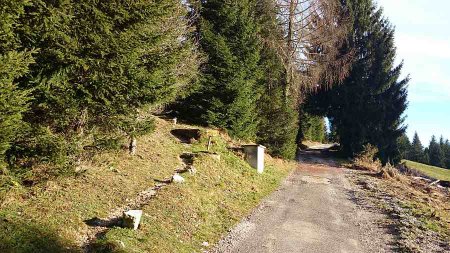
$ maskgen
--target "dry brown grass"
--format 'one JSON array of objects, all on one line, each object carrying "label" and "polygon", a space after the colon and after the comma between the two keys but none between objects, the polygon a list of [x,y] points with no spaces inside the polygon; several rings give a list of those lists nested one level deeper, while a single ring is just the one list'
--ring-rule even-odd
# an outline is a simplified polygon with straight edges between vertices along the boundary
[{"label": "dry brown grass", "polygon": [[404,208],[423,223],[424,229],[429,229],[438,233],[450,240],[450,195],[448,189],[443,189],[435,186],[431,186],[428,182],[417,180],[407,176],[400,175],[402,180],[388,180],[383,182],[383,189],[400,200]]},{"label": "dry brown grass", "polygon": [[371,145],[369,144],[364,147],[363,153],[362,151],[354,160],[352,165],[354,169],[370,170],[371,171],[378,172],[381,170],[382,166],[381,162],[377,159],[375,159],[376,154],[378,153],[378,149]]},{"label": "dry brown grass", "polygon": [[[374,157],[377,152],[376,148],[370,146],[366,146],[365,151],[360,154],[354,161],[352,168],[367,171],[366,180],[374,183],[374,187],[368,190],[380,195],[379,199],[383,199],[383,196],[391,196],[386,200],[389,204],[381,204],[381,206],[386,206],[388,212],[393,211],[388,206],[392,206],[400,205],[396,212],[403,209],[398,215],[402,217],[411,217],[419,222],[420,225],[412,225],[407,221],[403,221],[399,224],[402,240],[400,243],[405,249],[420,252],[421,245],[415,245],[423,239],[423,243],[432,244],[439,240],[443,242],[450,242],[450,194],[449,189],[442,188],[435,185],[430,185],[430,181],[421,180],[409,175],[403,174],[395,167],[390,164],[383,166]],[[436,233],[435,238],[426,231],[431,231],[431,233]]]},{"label": "dry brown grass", "polygon": [[389,163],[383,166],[380,160],[375,157],[378,152],[377,148],[369,144],[364,147],[364,151],[359,154],[354,160],[351,166],[354,169],[371,171],[373,173],[377,176],[384,179],[394,179],[400,181],[404,181],[406,177],[402,175],[397,168],[390,164]]},{"label": "dry brown grass", "polygon": [[376,175],[384,179],[393,179],[399,181],[406,181],[407,179],[407,177],[406,176],[401,174],[397,168],[390,164],[386,164],[386,165],[381,167],[379,172]]}]

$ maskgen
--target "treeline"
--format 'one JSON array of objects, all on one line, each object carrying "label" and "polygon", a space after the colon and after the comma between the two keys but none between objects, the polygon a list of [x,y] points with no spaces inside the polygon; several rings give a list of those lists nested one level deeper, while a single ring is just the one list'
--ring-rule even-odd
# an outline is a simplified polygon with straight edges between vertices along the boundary
[{"label": "treeline", "polygon": [[226,130],[236,138],[257,142],[267,146],[273,155],[293,159],[299,140],[307,138],[323,141],[325,137],[324,116],[330,119],[334,139],[341,142],[343,151],[350,156],[361,150],[364,144],[371,143],[377,146],[384,161],[397,159],[397,140],[404,132],[401,115],[406,107],[406,80],[399,80],[401,66],[395,66],[394,30],[372,1],[341,0],[190,0],[138,0],[134,1],[112,0],[19,0],[0,2],[0,127],[0,158],[3,175],[26,173],[29,169],[39,167],[58,171],[70,168],[85,159],[87,151],[117,148],[126,140],[134,145],[136,136],[150,132],[153,128],[150,113],[160,106],[170,107],[179,117],[194,123],[218,127]]},{"label": "treeline", "polygon": [[340,142],[343,153],[347,156],[352,156],[362,151],[364,145],[370,143],[378,148],[380,159],[384,162],[398,163],[401,159],[396,140],[405,132],[402,116],[407,107],[407,79],[400,79],[402,65],[394,65],[396,50],[394,43],[394,29],[387,19],[382,16],[382,12],[372,0],[358,1],[349,0],[343,1],[319,0],[299,1],[293,0],[275,1],[271,0],[251,1],[219,1],[209,0],[197,5],[199,20],[197,28],[200,35],[200,47],[208,59],[202,66],[202,80],[197,91],[175,107],[185,119],[202,124],[216,126],[227,129],[236,137],[254,139],[268,147],[272,154],[292,158],[298,142],[304,139],[324,141],[326,136],[323,118],[327,116],[331,124],[331,139]]},{"label": "treeline", "polygon": [[435,136],[433,135],[428,146],[429,147],[424,147],[420,140],[417,131],[414,135],[412,143],[406,135],[402,135],[402,137],[398,139],[398,143],[401,154],[402,159],[404,159],[426,164],[438,167],[450,169],[450,141],[441,136],[438,142]]},{"label": "treeline", "polygon": [[326,128],[325,118],[322,116],[310,115],[304,112],[300,114],[300,118],[299,122],[300,126],[299,131],[300,136],[298,137],[299,141],[304,140],[322,143],[332,142],[333,140],[332,136],[327,132],[327,126]]},{"label": "treeline", "polygon": [[180,117],[198,124],[210,125],[226,129],[235,137],[243,139],[254,140],[266,146],[273,155],[289,158],[293,158],[296,152],[299,129],[299,111],[305,95],[315,89],[328,86],[333,81],[340,79],[351,63],[347,54],[341,54],[338,50],[345,42],[345,35],[349,28],[343,8],[338,1],[330,0],[291,1],[255,0],[226,1],[216,0],[196,2],[190,6],[199,17],[196,26],[200,39],[200,48],[207,58],[201,68],[201,80],[196,91],[174,107]]}]

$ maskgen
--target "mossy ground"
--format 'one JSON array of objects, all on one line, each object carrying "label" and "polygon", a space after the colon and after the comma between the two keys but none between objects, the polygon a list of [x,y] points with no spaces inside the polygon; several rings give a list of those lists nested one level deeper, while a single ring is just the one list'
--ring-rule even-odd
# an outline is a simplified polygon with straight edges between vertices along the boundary
[{"label": "mossy ground", "polygon": [[[60,178],[29,187],[16,186],[2,196],[0,206],[0,252],[81,252],[80,245],[90,228],[84,221],[95,217],[106,218],[111,211],[136,197],[138,193],[155,185],[155,179],[169,179],[176,168],[183,167],[179,156],[185,152],[200,153],[193,164],[198,172],[194,175],[186,175],[186,183],[177,185],[172,184],[162,189],[150,203],[143,207],[144,215],[140,229],[136,231],[118,228],[109,229],[95,244],[101,246],[120,243],[126,246],[120,250],[127,252],[199,252],[204,249],[201,243],[208,242],[211,246],[230,228],[257,206],[261,199],[276,189],[281,181],[296,167],[295,163],[267,157],[265,174],[259,175],[240,156],[227,148],[233,144],[231,139],[219,131],[201,128],[203,135],[199,141],[191,145],[182,143],[169,132],[175,127],[170,123],[158,118],[156,132],[138,139],[138,155],[131,157],[125,150],[101,153],[82,165],[87,171],[79,173],[74,177]],[[212,151],[220,155],[220,160],[200,151],[205,151],[209,135],[213,141]],[[114,251],[117,247],[96,247],[106,251]],[[178,125],[175,128],[191,128],[194,126]]]}]

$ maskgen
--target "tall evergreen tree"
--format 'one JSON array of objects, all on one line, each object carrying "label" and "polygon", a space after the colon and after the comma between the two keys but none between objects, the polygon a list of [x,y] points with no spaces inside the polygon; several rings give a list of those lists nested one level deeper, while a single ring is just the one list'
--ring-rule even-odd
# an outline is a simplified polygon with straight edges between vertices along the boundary
[{"label": "tall evergreen tree", "polygon": [[231,134],[238,138],[251,139],[256,136],[258,122],[256,105],[261,93],[261,89],[257,84],[261,77],[259,66],[261,45],[257,37],[258,28],[255,16],[255,0],[209,0],[201,2],[199,29],[201,49],[206,53],[208,60],[203,66],[203,76],[198,91],[183,103],[181,110],[185,117],[189,116],[191,120],[229,130]]},{"label": "tall evergreen tree", "polygon": [[412,145],[407,135],[405,134],[403,134],[398,140],[398,146],[401,158],[402,159],[404,159],[411,160],[410,155],[411,157],[411,153]]},{"label": "tall evergreen tree", "polygon": [[441,148],[441,146],[437,141],[435,136],[433,135],[429,145],[429,164],[433,166],[445,168],[445,157]]},{"label": "tall evergreen tree", "polygon": [[307,140],[317,142],[322,142],[320,143],[327,141],[327,136],[325,123],[325,119],[321,116],[311,115],[305,112],[301,112],[300,123],[300,128],[301,134],[300,139],[305,140]]},{"label": "tall evergreen tree", "polygon": [[419,137],[417,132],[415,132],[412,143],[412,147],[410,155],[410,159],[417,162],[424,163],[426,162],[426,158],[423,145],[422,144]]},{"label": "tall evergreen tree", "polygon": [[379,156],[383,162],[398,162],[400,158],[397,145],[397,140],[405,131],[404,120],[402,116],[407,107],[407,87],[408,79],[400,79],[402,65],[394,66],[396,51],[394,43],[394,30],[388,20],[382,17],[382,10],[376,8],[372,0],[349,0],[343,2],[344,7],[348,12],[352,22],[352,29],[348,36],[349,46],[343,49],[345,54],[347,50],[354,50],[356,58],[349,75],[340,85],[336,85],[330,90],[321,92],[309,100],[310,108],[318,114],[326,114],[336,129],[344,153],[351,156],[361,151],[364,145],[368,143],[376,146],[379,151]]},{"label": "tall evergreen tree", "polygon": [[446,141],[442,135],[441,136],[439,142],[439,146],[441,150],[443,164],[443,168],[447,168],[450,169],[450,168],[448,165],[447,159],[450,158],[450,153],[449,147],[450,149],[450,144],[449,144],[447,139]]},{"label": "tall evergreen tree", "polygon": [[180,2],[175,0],[161,1],[134,1],[127,3],[115,0],[102,1],[90,0],[85,1],[43,0],[36,0],[33,6],[28,12],[25,20],[23,37],[26,38],[26,46],[39,48],[41,52],[37,58],[37,64],[34,70],[34,78],[28,83],[35,86],[37,100],[34,110],[35,115],[40,118],[42,114],[56,127],[66,129],[84,118],[84,111],[96,118],[120,114],[126,114],[145,104],[171,101],[182,93],[191,75],[196,73],[194,48],[187,32],[187,20],[184,18],[187,12]]},{"label": "tall evergreen tree", "polygon": [[450,169],[450,141],[448,140],[447,139],[444,143],[444,150],[445,164],[445,168]]},{"label": "tall evergreen tree", "polygon": [[441,135],[439,140],[439,144],[441,148],[442,149],[443,149],[445,145],[445,141],[443,135]]},{"label": "tall evergreen tree", "polygon": [[318,142],[322,143],[326,141],[326,129],[325,120],[323,117],[319,116],[315,116],[314,118],[313,116],[312,133],[312,140]]},{"label": "tall evergreen tree", "polygon": [[259,38],[262,42],[261,59],[259,64],[263,73],[259,82],[263,90],[261,98],[257,101],[259,121],[257,135],[257,142],[266,146],[271,154],[290,159],[294,158],[297,148],[296,141],[298,116],[291,103],[287,102],[284,95],[286,85],[285,70],[282,58],[278,51],[278,43],[283,40],[283,32],[280,28],[277,17],[275,1],[271,0],[258,0],[256,9],[258,26],[260,27]]},{"label": "tall evergreen tree", "polygon": [[424,150],[424,157],[422,161],[420,162],[426,164],[430,164],[430,156],[429,147],[425,147]]},{"label": "tall evergreen tree", "polygon": [[[92,129],[99,129],[103,132],[125,132],[130,135],[136,134],[133,127],[137,125],[139,110],[143,106],[169,102],[187,93],[192,79],[197,75],[198,55],[191,37],[186,16],[187,10],[179,0],[153,1],[142,0],[130,1],[108,0],[104,1],[90,0],[81,1],[67,0],[33,0],[31,5],[26,8],[17,32],[24,48],[37,48],[39,52],[28,76],[22,79],[19,85],[21,89],[32,89],[33,100],[30,106],[31,110],[26,114],[27,122],[34,128],[27,139],[16,143],[17,150],[54,151],[64,146],[64,141],[78,140]],[[61,157],[66,156],[70,150],[61,150]],[[42,147],[48,144],[53,147]]]},{"label": "tall evergreen tree", "polygon": [[29,4],[29,0],[19,0],[15,1],[1,0],[0,3],[0,167],[2,167],[5,152],[10,148],[10,144],[21,135],[25,129],[26,125],[23,121],[23,113],[28,110],[29,95],[29,91],[21,89],[17,84],[17,79],[27,74],[29,65],[33,62],[31,51],[24,51],[21,46],[20,40],[17,35],[17,30],[20,25],[19,19],[24,13],[24,8]]}]

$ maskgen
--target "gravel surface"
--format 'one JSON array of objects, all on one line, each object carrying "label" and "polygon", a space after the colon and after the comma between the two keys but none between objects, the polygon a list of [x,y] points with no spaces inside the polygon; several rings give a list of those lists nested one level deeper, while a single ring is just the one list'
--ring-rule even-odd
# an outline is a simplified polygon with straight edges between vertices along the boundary
[{"label": "gravel surface", "polygon": [[318,151],[303,152],[300,158],[300,165],[291,176],[287,178],[280,188],[264,201],[260,205],[253,213],[239,224],[224,238],[217,245],[211,252],[254,252],[263,253],[312,252],[316,253],[325,252],[393,252],[395,248],[395,236],[388,217],[384,214],[368,208],[358,202],[355,196],[352,184],[347,180],[347,176],[351,171],[335,166],[332,161],[320,156]]}]

